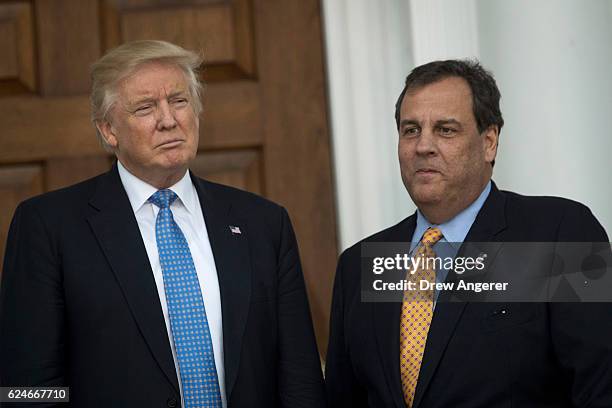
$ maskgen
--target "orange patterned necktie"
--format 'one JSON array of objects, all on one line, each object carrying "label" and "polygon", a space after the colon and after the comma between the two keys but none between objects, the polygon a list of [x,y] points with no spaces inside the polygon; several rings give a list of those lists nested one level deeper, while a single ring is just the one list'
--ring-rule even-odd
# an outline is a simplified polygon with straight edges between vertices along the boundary
[{"label": "orange patterned necktie", "polygon": [[416,290],[406,291],[404,293],[400,323],[400,370],[404,400],[407,407],[411,407],[413,402],[418,378],[428,333],[432,321],[434,290],[419,290],[419,281],[424,280],[435,283],[435,269],[431,258],[428,266],[426,259],[435,257],[435,253],[431,247],[443,237],[441,229],[429,227],[424,234],[413,258],[423,258],[413,274],[406,279],[416,283]]}]

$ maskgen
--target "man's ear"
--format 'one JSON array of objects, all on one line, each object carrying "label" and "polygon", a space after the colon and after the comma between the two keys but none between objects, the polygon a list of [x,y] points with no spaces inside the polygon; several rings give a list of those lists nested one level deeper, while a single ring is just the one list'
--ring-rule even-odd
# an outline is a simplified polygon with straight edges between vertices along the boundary
[{"label": "man's ear", "polygon": [[111,123],[108,120],[96,121],[96,126],[98,130],[104,139],[107,145],[116,150],[118,143],[118,141],[116,137],[115,130]]},{"label": "man's ear", "polygon": [[497,152],[498,143],[499,135],[499,128],[495,125],[490,125],[483,133],[483,144],[485,155],[485,160],[490,163],[494,162]]}]

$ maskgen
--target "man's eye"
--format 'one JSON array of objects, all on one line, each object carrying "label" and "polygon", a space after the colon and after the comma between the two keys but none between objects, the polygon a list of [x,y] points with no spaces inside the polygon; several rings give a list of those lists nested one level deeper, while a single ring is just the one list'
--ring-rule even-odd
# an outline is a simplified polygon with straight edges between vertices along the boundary
[{"label": "man's eye", "polygon": [[403,129],[402,135],[405,136],[409,137],[418,135],[420,130],[419,128],[415,127],[407,127]]},{"label": "man's eye", "polygon": [[455,129],[448,127],[440,127],[439,129],[439,133],[444,136],[452,136],[456,131]]},{"label": "man's eye", "polygon": [[135,111],[136,114],[139,115],[143,115],[151,112],[152,110],[152,106],[150,105],[142,105],[144,106],[137,107]]},{"label": "man's eye", "polygon": [[172,100],[172,104],[176,106],[184,106],[188,104],[188,100],[185,98],[180,98]]}]

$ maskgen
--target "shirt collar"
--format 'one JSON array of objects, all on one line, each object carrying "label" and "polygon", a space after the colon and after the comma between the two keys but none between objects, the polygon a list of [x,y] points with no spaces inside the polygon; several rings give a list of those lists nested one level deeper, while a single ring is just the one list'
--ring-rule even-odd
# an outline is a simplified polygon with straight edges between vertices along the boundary
[{"label": "shirt collar", "polygon": [[[135,176],[126,169],[118,159],[117,165],[120,178],[128,197],[134,213],[136,213],[158,189]],[[195,213],[197,202],[195,196],[196,192],[187,170],[184,176],[175,184],[168,188],[176,193],[180,201],[191,214]]]},{"label": "shirt collar", "polygon": [[443,241],[451,243],[451,245],[458,247],[464,240],[491,190],[491,181],[489,181],[477,199],[466,208],[450,220],[444,223],[438,225],[430,223],[421,212],[420,210],[417,210],[417,224],[412,239],[413,246],[418,243],[427,229],[431,227],[438,227],[441,231],[443,235]]}]

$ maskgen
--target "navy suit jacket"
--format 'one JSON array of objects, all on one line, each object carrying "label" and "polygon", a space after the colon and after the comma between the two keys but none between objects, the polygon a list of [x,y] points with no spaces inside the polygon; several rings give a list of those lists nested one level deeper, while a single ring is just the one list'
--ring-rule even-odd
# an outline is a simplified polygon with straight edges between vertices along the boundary
[{"label": "navy suit jacket", "polygon": [[[0,382],[2,386],[70,386],[71,407],[163,407],[180,405],[178,382],[159,298],[145,248],[130,204],[115,167],[109,172],[71,187],[29,199],[17,207],[9,233],[0,296]],[[217,270],[221,295],[226,392],[229,407],[321,407],[324,403],[324,388],[296,241],[288,215],[282,207],[255,195],[192,177],[201,203]],[[241,234],[231,233],[230,226],[240,227]]]},{"label": "navy suit jacket", "polygon": [[[612,407],[612,303],[513,303],[437,302],[426,345],[412,408],[511,408]],[[416,216],[412,215],[398,224],[374,235],[346,250],[340,257],[335,280],[326,369],[326,382],[329,407],[405,407],[402,394],[399,364],[399,327],[401,303],[361,303],[360,244],[364,242],[403,242],[411,240],[416,224]],[[605,231],[585,206],[569,200],[550,197],[528,197],[498,190],[494,184],[464,242],[609,242]]]}]

